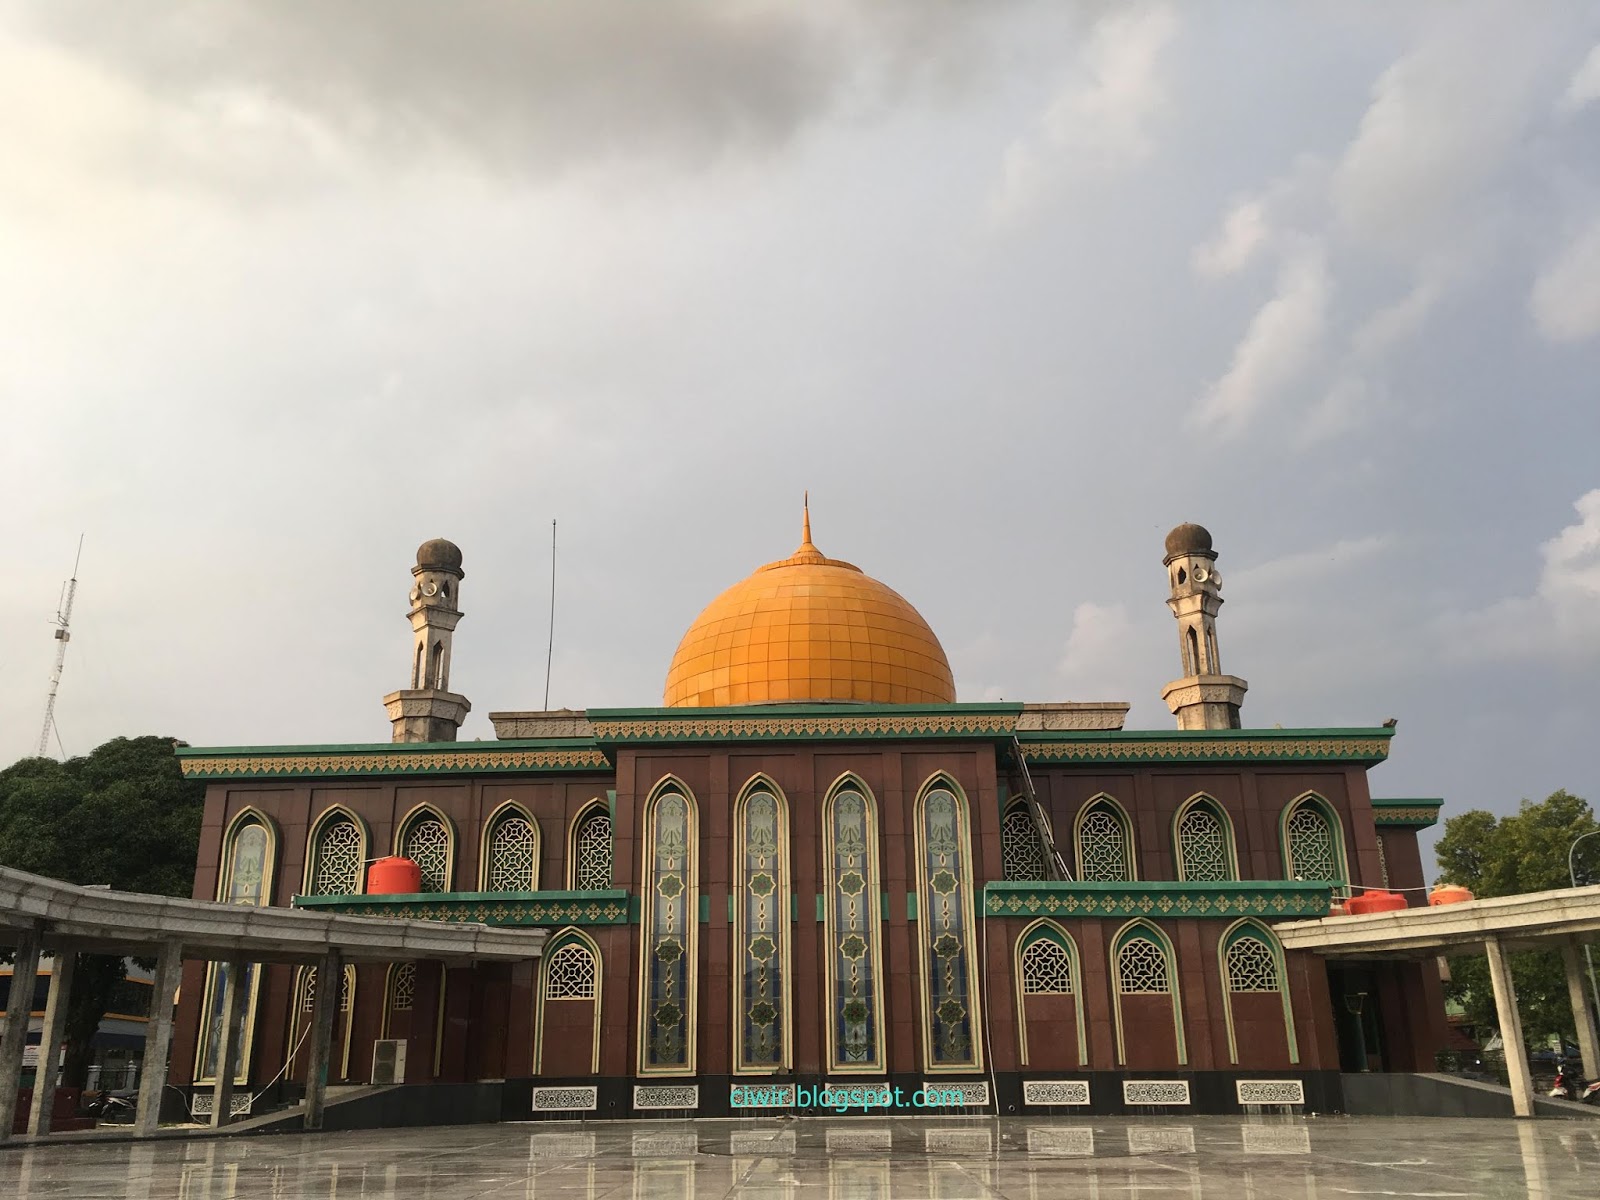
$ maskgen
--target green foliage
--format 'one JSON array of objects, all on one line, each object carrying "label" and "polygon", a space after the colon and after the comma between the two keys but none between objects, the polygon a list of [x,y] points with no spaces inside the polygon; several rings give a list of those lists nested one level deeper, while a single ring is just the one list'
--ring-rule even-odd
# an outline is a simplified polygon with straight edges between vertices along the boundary
[{"label": "green foliage", "polygon": [[[170,737],[115,738],[85,756],[62,763],[42,758],[23,759],[0,772],[0,864],[72,883],[109,885],[114,889],[182,896],[191,894],[206,785],[182,777]],[[68,1052],[65,1078],[68,1085],[81,1086],[89,1060],[90,1041],[125,974],[120,957],[80,954],[67,1019]]]},{"label": "green foliage", "polygon": [[[1501,818],[1478,809],[1448,819],[1436,848],[1441,880],[1466,886],[1479,898],[1569,888],[1568,851],[1577,837],[1600,828],[1588,802],[1561,789],[1541,802],[1523,801],[1517,814]],[[1528,951],[1509,955],[1526,1038],[1540,1046],[1556,1034],[1574,1041],[1576,1037],[1561,957],[1554,951]],[[1452,957],[1449,995],[1463,1006],[1469,1020],[1485,1032],[1499,1027],[1486,960],[1477,956]],[[1574,861],[1578,883],[1600,882],[1600,836],[1580,844]]]}]

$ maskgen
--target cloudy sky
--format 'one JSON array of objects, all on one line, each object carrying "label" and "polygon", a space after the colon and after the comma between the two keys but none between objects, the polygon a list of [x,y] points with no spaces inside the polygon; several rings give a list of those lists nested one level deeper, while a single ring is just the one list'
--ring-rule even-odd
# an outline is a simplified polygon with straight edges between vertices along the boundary
[{"label": "cloudy sky", "polygon": [[1213,529],[1227,586],[1219,633],[1224,668],[1248,678],[1247,725],[1400,724],[1392,760],[1373,774],[1375,791],[1504,810],[1563,786],[1600,801],[1594,763],[1600,633],[1600,16],[1592,4],[673,3],[167,3],[0,3],[0,520],[10,568],[0,605],[0,763],[34,750],[54,648],[49,623],[80,532],[87,535],[58,729],[69,754],[114,735],[153,732],[219,745],[387,740],[381,695],[407,682],[409,568],[418,541],[446,535],[463,546],[467,575],[452,683],[474,702],[464,737],[492,737],[486,713],[542,703],[552,519],[561,537],[552,705],[654,705],[677,638],[714,593],[797,543],[801,489],[811,489],[816,542],[901,590],[942,636],[964,700],[1132,700],[1131,726],[1170,728],[1158,691],[1180,668],[1161,561],[1163,532],[1184,519]]}]

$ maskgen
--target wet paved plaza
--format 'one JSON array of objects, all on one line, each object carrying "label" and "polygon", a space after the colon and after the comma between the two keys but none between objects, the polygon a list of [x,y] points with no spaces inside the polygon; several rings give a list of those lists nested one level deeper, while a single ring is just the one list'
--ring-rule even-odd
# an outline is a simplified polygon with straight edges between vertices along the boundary
[{"label": "wet paved plaza", "polygon": [[521,1200],[722,1197],[774,1200],[825,1195],[831,1200],[1137,1197],[1297,1198],[1366,1195],[1430,1197],[1589,1196],[1600,1190],[1600,1121],[1345,1118],[1295,1119],[1198,1118],[1184,1122],[1113,1119],[1058,1121],[1019,1119],[781,1120],[524,1124],[100,1144],[85,1142],[0,1149],[0,1197],[142,1200],[304,1197],[382,1200],[487,1197]]}]

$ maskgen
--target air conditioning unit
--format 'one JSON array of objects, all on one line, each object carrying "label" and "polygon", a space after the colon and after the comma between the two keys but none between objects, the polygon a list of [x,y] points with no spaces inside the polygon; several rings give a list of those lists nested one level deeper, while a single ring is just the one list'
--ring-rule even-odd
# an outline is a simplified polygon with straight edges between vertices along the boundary
[{"label": "air conditioning unit", "polygon": [[375,1041],[374,1045],[371,1078],[372,1084],[402,1084],[405,1078],[406,1049],[407,1043],[405,1039],[385,1039]]}]

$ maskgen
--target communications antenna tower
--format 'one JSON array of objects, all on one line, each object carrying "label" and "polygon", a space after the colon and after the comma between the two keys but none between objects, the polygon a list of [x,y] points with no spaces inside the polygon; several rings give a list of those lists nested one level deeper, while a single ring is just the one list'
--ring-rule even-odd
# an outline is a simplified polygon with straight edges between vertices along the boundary
[{"label": "communications antenna tower", "polygon": [[[77,577],[84,537],[81,535],[72,577],[64,586],[63,596],[54,619],[57,650],[54,666],[52,672],[37,755],[43,757],[47,754],[50,737],[54,727],[54,708],[63,671],[67,645],[70,640],[70,621],[77,584]],[[60,745],[59,734],[56,739]]]}]

